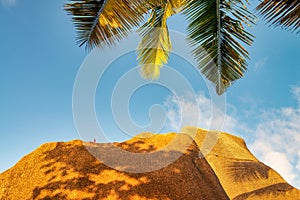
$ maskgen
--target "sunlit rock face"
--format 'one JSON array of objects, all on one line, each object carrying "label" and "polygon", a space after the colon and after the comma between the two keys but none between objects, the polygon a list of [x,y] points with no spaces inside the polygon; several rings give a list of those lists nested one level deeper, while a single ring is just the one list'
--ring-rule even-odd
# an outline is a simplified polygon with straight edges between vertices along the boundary
[{"label": "sunlit rock face", "polygon": [[[207,161],[216,174],[222,186],[230,199],[239,200],[247,199],[248,200],[300,200],[300,191],[290,185],[275,171],[258,160],[248,149],[244,140],[241,138],[226,133],[213,131],[209,131],[194,127],[186,127],[181,131],[189,134],[190,131],[195,136],[194,141],[203,152],[206,152],[205,157]],[[209,152],[206,148],[209,147]]]},{"label": "sunlit rock face", "polygon": [[[269,167],[260,162],[249,152],[244,141],[240,138],[224,133],[212,132],[194,127],[186,127],[179,133],[158,134],[144,133],[124,142],[110,144],[87,142],[76,140],[68,142],[57,142],[44,144],[31,153],[22,158],[15,166],[0,174],[0,200],[38,199],[70,199],[87,200],[106,199],[113,200],[117,199],[158,200],[196,200],[251,199],[272,199],[297,200],[300,196],[299,190],[295,189],[283,180],[281,176]],[[128,157],[117,153],[117,149],[137,155],[153,155],[149,161],[141,164],[139,159],[134,156],[130,158],[130,162],[125,162]],[[175,156],[177,158],[168,165],[151,171],[149,165],[156,166]],[[118,160],[115,166],[105,164],[109,159]],[[97,159],[98,155],[105,161]],[[149,171],[144,170],[141,166]]]},{"label": "sunlit rock face", "polygon": [[[181,156],[171,164],[165,167],[155,171],[143,173],[132,173],[116,170],[103,164],[87,151],[86,147],[95,151],[104,152],[108,154],[111,146],[106,144],[85,143],[81,141],[71,141],[69,142],[60,142],[44,144],[21,160],[12,168],[0,175],[0,199],[14,199],[18,200],[23,199],[90,199],[152,199],[161,200],[174,199],[179,200],[186,199],[190,200],[201,199],[229,199],[227,195],[220,184],[218,179],[206,160],[199,158],[199,149],[193,141],[189,148],[182,152],[177,152],[161,150],[158,154],[158,157],[168,157],[175,153],[180,153]],[[148,153],[158,151],[163,146],[173,140],[176,135],[175,133],[164,135],[150,135],[146,138],[137,138],[121,143],[115,143],[114,145],[127,151],[138,153]],[[184,140],[190,138],[185,135],[181,138]],[[129,166],[118,166],[124,169]]]}]

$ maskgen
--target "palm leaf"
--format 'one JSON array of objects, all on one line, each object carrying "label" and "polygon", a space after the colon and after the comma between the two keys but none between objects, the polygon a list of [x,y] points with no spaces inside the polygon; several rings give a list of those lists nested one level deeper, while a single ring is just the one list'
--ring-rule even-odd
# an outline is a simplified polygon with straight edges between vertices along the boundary
[{"label": "palm leaf", "polygon": [[186,15],[189,22],[188,29],[188,37],[193,48],[194,46],[193,53],[199,64],[199,68],[206,78],[215,84],[217,93],[220,95],[225,92],[226,88],[230,86],[233,82],[242,77],[247,69],[248,52],[238,41],[238,40],[248,45],[252,44],[254,36],[247,32],[241,23],[248,25],[254,24],[255,16],[248,11],[242,0],[205,0],[201,1],[197,0],[193,0],[186,4],[184,14]]},{"label": "palm leaf", "polygon": [[297,33],[300,33],[300,1],[298,0],[264,0],[263,2],[258,5],[256,9],[260,11],[259,12],[267,21],[269,23],[275,26],[281,26],[285,29],[288,29],[293,31],[297,31]]},{"label": "palm leaf", "polygon": [[148,7],[148,10],[152,10],[160,8],[164,8],[162,9],[168,8],[166,7],[172,8],[173,14],[177,14],[182,9],[185,4],[186,6],[186,4],[188,0],[147,0],[146,3],[146,7]]},{"label": "palm leaf", "polygon": [[138,26],[143,19],[143,14],[146,12],[142,5],[144,5],[143,0],[76,0],[72,0],[72,3],[66,4],[64,9],[73,16],[72,18],[78,33],[77,36],[77,41],[81,47],[85,43],[86,47],[90,49],[97,46],[111,45],[125,37],[134,26]]},{"label": "palm leaf", "polygon": [[139,45],[137,50],[139,63],[141,67],[141,73],[144,78],[150,79],[154,79],[159,77],[161,67],[168,62],[169,56],[172,46],[169,35],[166,19],[177,12],[175,11],[181,7],[181,1],[176,1],[170,0],[166,3],[158,1],[149,1],[148,5],[152,10],[149,19],[139,30],[142,39]]}]

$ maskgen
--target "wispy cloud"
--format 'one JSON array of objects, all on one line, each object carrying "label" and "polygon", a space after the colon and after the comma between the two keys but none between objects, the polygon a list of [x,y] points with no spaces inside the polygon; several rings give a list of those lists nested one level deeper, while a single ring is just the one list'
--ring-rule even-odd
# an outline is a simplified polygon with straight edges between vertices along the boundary
[{"label": "wispy cloud", "polygon": [[258,70],[266,65],[266,64],[268,60],[268,59],[269,58],[265,57],[263,58],[262,58],[254,62],[254,67],[257,71]]},{"label": "wispy cloud", "polygon": [[[267,112],[262,115],[261,122],[257,125],[254,133],[256,139],[254,143],[250,145],[250,149],[268,165],[269,165],[279,172],[287,181],[295,185],[300,186],[300,154],[299,150],[300,138],[300,104],[296,107],[286,107],[278,109],[271,110]],[[292,90],[293,95],[296,97],[298,102],[300,102],[300,87],[293,87]]]},{"label": "wispy cloud", "polygon": [[16,0],[1,0],[2,5],[7,6],[12,6],[16,4]]},{"label": "wispy cloud", "polygon": [[294,86],[292,86],[292,92],[295,98],[296,98],[298,102],[298,106],[300,109],[300,87]]},{"label": "wispy cloud", "polygon": [[[299,148],[300,140],[300,87],[294,86],[291,91],[293,95],[297,100],[299,104],[295,107],[286,107],[269,110],[262,112],[252,113],[252,118],[258,119],[256,124],[248,124],[242,121],[240,117],[236,116],[230,112],[221,116],[225,116],[224,126],[222,130],[233,134],[237,134],[250,133],[253,140],[250,144],[248,143],[250,150],[263,162],[270,166],[278,172],[290,183],[299,188],[300,186],[300,152]],[[183,97],[176,98],[172,97],[168,99],[165,103],[169,127],[178,130],[178,126],[182,112],[188,113],[183,116],[188,116],[184,125],[194,125],[198,123],[193,119],[197,119],[195,111],[199,109],[200,124],[197,124],[203,128],[210,129],[212,116],[211,115],[211,101],[204,94],[200,93],[197,96],[198,105],[192,103],[189,98]],[[229,105],[228,108],[236,109],[233,105]],[[181,110],[179,110],[178,104],[181,104]],[[222,117],[216,120],[223,120]]]},{"label": "wispy cloud", "polygon": [[300,173],[293,169],[293,167],[291,159],[291,155],[287,155],[287,153],[285,152],[281,152],[275,149],[272,143],[273,142],[265,141],[260,141],[256,139],[255,143],[250,145],[250,150],[263,162],[267,165],[271,167],[280,174],[283,178],[290,183],[295,185],[296,187],[298,184],[296,178],[298,173]]},{"label": "wispy cloud", "polygon": [[[212,120],[212,110],[214,105],[212,105],[211,99],[207,98],[203,93],[200,93],[195,96],[198,103],[199,104],[195,104],[190,98],[190,96],[184,96],[176,97],[172,96],[165,101],[164,104],[167,116],[167,128],[174,130],[180,130],[181,127],[190,125],[193,126],[198,125],[205,129],[213,129],[221,124],[221,127],[223,124],[223,129],[229,132],[233,132],[234,128],[237,123],[235,119],[231,116],[227,115],[220,110],[215,107],[217,113],[219,114]],[[181,119],[181,116],[186,116],[186,119]]]}]

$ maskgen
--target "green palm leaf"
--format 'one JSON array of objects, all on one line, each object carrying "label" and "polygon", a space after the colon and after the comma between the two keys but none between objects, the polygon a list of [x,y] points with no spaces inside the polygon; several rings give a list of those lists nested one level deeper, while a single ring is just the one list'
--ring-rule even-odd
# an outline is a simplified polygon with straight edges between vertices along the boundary
[{"label": "green palm leaf", "polygon": [[285,29],[288,29],[293,31],[297,31],[297,33],[300,33],[300,1],[298,0],[265,0],[255,9],[259,10],[259,12],[267,21],[269,23],[276,26],[281,26]]},{"label": "green palm leaf", "polygon": [[169,56],[172,46],[166,21],[168,17],[169,17],[176,13],[176,10],[180,8],[182,1],[170,0],[165,3],[158,1],[148,1],[148,7],[152,9],[149,19],[139,30],[142,39],[139,45],[137,50],[139,63],[141,67],[141,73],[144,78],[150,79],[154,79],[159,77],[161,67],[168,62]]},{"label": "green palm leaf", "polygon": [[248,11],[244,3],[240,0],[192,0],[187,4],[184,12],[189,22],[188,29],[188,37],[192,46],[194,47],[193,53],[195,56],[199,63],[199,67],[204,76],[216,85],[216,90],[219,95],[225,92],[226,88],[230,86],[233,82],[242,77],[247,69],[248,51],[236,40],[238,40],[248,45],[252,44],[254,36],[245,30],[242,23],[249,25],[254,24],[255,16]]},{"label": "green palm leaf", "polygon": [[96,46],[111,45],[125,37],[134,26],[138,26],[143,19],[143,14],[146,12],[142,5],[144,5],[143,0],[76,0],[72,0],[72,3],[66,4],[64,9],[73,16],[72,18],[78,33],[77,37],[77,41],[79,44],[81,46],[86,43],[88,49],[92,48]]}]

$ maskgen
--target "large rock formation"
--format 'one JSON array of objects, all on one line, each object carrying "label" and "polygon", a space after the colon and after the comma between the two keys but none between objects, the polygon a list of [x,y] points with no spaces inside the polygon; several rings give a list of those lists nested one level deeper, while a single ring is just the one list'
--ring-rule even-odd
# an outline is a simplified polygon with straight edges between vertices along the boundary
[{"label": "large rock formation", "polygon": [[[211,150],[204,156],[218,177],[222,186],[229,197],[234,200],[245,200],[243,199],[252,200],[300,200],[300,191],[287,183],[278,173],[268,166],[259,161],[248,149],[243,139],[226,133],[217,133],[213,131],[208,131],[193,127],[187,127],[182,131],[186,133],[192,132],[197,134],[194,139],[200,149],[204,148],[206,145],[202,142],[211,137],[217,137],[216,142]],[[210,133],[212,136],[208,137]],[[201,150],[205,152],[205,149]]]},{"label": "large rock formation", "polygon": [[[108,167],[92,156],[86,149],[87,147],[95,151],[98,150],[109,155],[111,151],[109,145],[103,144],[84,143],[78,140],[69,142],[60,142],[44,144],[21,160],[12,168],[0,175],[0,199],[24,200],[27,199],[76,199],[80,200],[105,199],[136,199],[141,200],[148,199],[165,200],[173,199],[179,200],[184,199],[188,200],[203,199],[217,199],[224,200],[229,199],[220,184],[218,179],[206,160],[199,158],[199,149],[195,143],[192,143],[190,147],[173,163],[166,167],[155,171],[143,173],[128,173],[116,170]],[[173,140],[176,134],[169,134],[165,135],[154,135],[150,138],[141,139],[135,138],[129,141],[121,143],[115,143],[115,145],[132,152],[147,153],[163,146]],[[182,135],[182,142],[190,138],[186,135]],[[165,152],[160,152],[166,157],[173,152]]]},{"label": "large rock formation", "polygon": [[[23,158],[12,168],[0,174],[0,200],[53,199],[67,199],[90,200],[95,199],[154,200],[189,200],[256,199],[263,199],[267,200],[274,199],[295,200],[300,199],[300,192],[288,184],[274,170],[260,162],[250,153],[242,139],[225,133],[218,134],[218,139],[212,150],[202,156],[205,147],[203,143],[211,133],[204,130],[189,127],[185,129],[179,134],[172,133],[160,135],[148,133],[121,143],[114,143],[114,146],[130,152],[142,154],[153,154],[157,159],[152,164],[154,165],[177,154],[179,159],[162,168],[148,172],[132,173],[137,169],[133,168],[141,161],[134,157],[130,158],[132,162],[122,165],[122,160],[126,159],[113,150],[109,144],[99,144],[84,142],[77,140],[66,142],[58,142],[45,144]],[[112,168],[95,158],[91,153],[113,160],[120,160],[118,167]],[[196,133],[194,140],[189,136],[191,132]],[[171,148],[163,148],[170,143],[172,143]],[[186,149],[176,148],[188,145]]]}]

